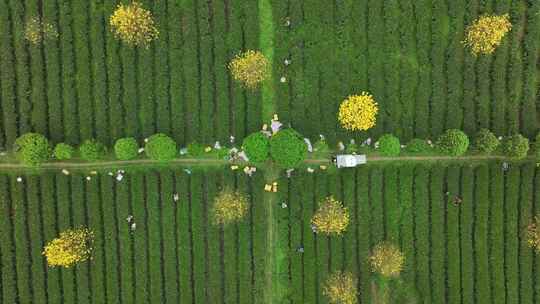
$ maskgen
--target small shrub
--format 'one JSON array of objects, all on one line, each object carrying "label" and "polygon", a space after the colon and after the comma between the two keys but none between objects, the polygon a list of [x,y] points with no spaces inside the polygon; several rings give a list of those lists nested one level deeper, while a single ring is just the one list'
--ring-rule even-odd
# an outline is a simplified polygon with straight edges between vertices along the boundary
[{"label": "small shrub", "polygon": [[269,138],[261,132],[257,132],[252,134],[251,134],[244,139],[242,147],[246,154],[248,158],[251,162],[260,163],[265,161],[269,158],[270,144]]},{"label": "small shrub", "polygon": [[269,61],[262,53],[258,51],[249,50],[239,54],[230,62],[228,66],[234,79],[242,83],[246,88],[253,89],[255,88],[266,79],[269,73]]},{"label": "small shrub", "polygon": [[307,146],[300,134],[292,129],[283,129],[272,136],[270,140],[270,154],[273,160],[280,166],[284,168],[294,168],[304,161],[307,155]]},{"label": "small shrub", "polygon": [[316,228],[316,232],[325,234],[330,235],[341,235],[346,229],[350,221],[348,209],[339,201],[336,200],[332,197],[327,197],[321,202],[319,207],[313,216],[311,220],[312,225]]},{"label": "small shrub", "polygon": [[400,154],[401,146],[399,139],[395,136],[391,134],[388,134],[384,135],[378,140],[379,144],[379,152],[384,156],[397,156]]},{"label": "small shrub", "polygon": [[75,151],[75,150],[71,145],[64,143],[60,143],[55,146],[53,153],[54,157],[59,160],[68,160],[72,158]]},{"label": "small shrub", "polygon": [[373,272],[377,273],[385,277],[397,277],[401,272],[403,268],[404,260],[405,259],[403,254],[398,247],[390,243],[383,242],[376,245],[369,259]]},{"label": "small shrub", "polygon": [[475,136],[474,141],[474,146],[478,151],[483,153],[490,154],[496,150],[500,144],[499,140],[492,132],[487,129],[480,129]]},{"label": "small shrub", "polygon": [[46,137],[40,134],[36,133],[26,133],[15,140],[14,146],[14,150],[18,159],[27,165],[36,166],[49,159],[51,155],[51,148],[48,141]]},{"label": "small shrub", "polygon": [[107,150],[105,146],[101,143],[94,139],[88,139],[83,142],[83,143],[79,148],[80,157],[84,160],[89,161],[95,161],[104,158],[106,154]]},{"label": "small shrub", "polygon": [[348,130],[355,131],[365,131],[375,126],[376,120],[376,116],[378,112],[378,105],[371,94],[362,91],[361,95],[352,95],[350,96],[342,102],[339,108],[338,119],[342,127]]},{"label": "small shrub", "polygon": [[529,140],[521,135],[520,134],[516,134],[506,138],[503,143],[502,148],[504,155],[511,157],[520,159],[526,157],[529,149]]},{"label": "small shrub", "polygon": [[74,264],[88,260],[91,256],[92,246],[94,235],[88,228],[79,228],[77,229],[71,229],[61,232],[59,237],[51,241],[46,245],[42,254],[46,257],[48,265],[53,267],[56,266],[60,266],[68,268],[74,265]]},{"label": "small shrub", "polygon": [[537,253],[537,254],[540,253],[540,215],[536,215],[533,220],[527,227],[525,234],[527,245]]},{"label": "small shrub", "polygon": [[405,149],[407,152],[414,153],[429,153],[433,151],[433,148],[426,140],[422,139],[415,138],[415,139],[410,140]]},{"label": "small shrub", "polygon": [[145,146],[145,153],[150,159],[162,161],[168,161],[172,160],[176,157],[177,153],[177,148],[176,143],[173,139],[166,135],[162,133],[158,133],[149,137],[147,142]]},{"label": "small shrub", "polygon": [[328,277],[323,286],[323,294],[329,299],[329,303],[334,304],[354,304],[358,303],[357,279],[350,272],[346,272],[336,271]]},{"label": "small shrub", "polygon": [[139,146],[135,138],[129,137],[125,138],[121,138],[116,141],[114,147],[115,155],[117,159],[122,160],[130,160],[135,158],[138,156],[138,152]]},{"label": "small shrub", "polygon": [[109,22],[113,33],[118,39],[131,46],[141,46],[148,47],[149,43],[158,37],[159,33],[155,25],[151,12],[143,8],[141,4],[137,2],[133,2],[129,4],[119,4],[117,8],[110,17]]},{"label": "small shrub", "polygon": [[190,156],[197,157],[202,155],[205,153],[204,148],[205,150],[204,146],[196,142],[193,142],[187,145],[187,151]]},{"label": "small shrub", "polygon": [[438,138],[436,145],[437,149],[443,153],[453,156],[458,156],[463,155],[467,151],[469,144],[469,139],[465,133],[460,130],[454,129],[449,129]]},{"label": "small shrub", "polygon": [[214,149],[212,153],[216,156],[217,159],[228,159],[230,153],[230,149],[226,148],[222,148],[220,149]]},{"label": "small shrub", "polygon": [[502,40],[506,34],[510,31],[512,26],[508,14],[499,16],[493,15],[487,15],[481,16],[471,25],[466,28],[464,44],[468,47],[474,55],[483,54],[491,54],[495,51],[496,47],[500,45]]},{"label": "small shrub", "polygon": [[224,190],[217,195],[214,201],[214,204],[212,208],[213,220],[214,224],[219,225],[225,225],[236,222],[240,221],[247,213],[249,205],[247,197],[241,193],[229,190]]}]

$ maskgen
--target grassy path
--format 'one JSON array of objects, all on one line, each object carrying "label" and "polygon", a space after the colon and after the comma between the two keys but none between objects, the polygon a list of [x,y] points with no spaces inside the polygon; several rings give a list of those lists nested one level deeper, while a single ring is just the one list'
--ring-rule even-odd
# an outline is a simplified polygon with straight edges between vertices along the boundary
[{"label": "grassy path", "polygon": [[[285,303],[289,292],[289,283],[287,279],[288,267],[286,263],[287,259],[288,244],[286,242],[283,235],[278,235],[280,230],[279,227],[278,210],[280,206],[277,193],[265,192],[263,199],[267,221],[266,230],[266,238],[267,250],[265,258],[265,280],[264,303],[270,303],[274,304]],[[280,173],[280,169],[270,164],[264,171],[265,183],[270,184],[278,180]]]},{"label": "grassy path", "polygon": [[276,113],[276,109],[274,95],[274,91],[273,66],[272,68],[274,57],[274,27],[272,11],[271,0],[259,0],[258,2],[260,34],[259,37],[259,46],[262,52],[268,60],[270,64],[269,70],[270,72],[267,80],[263,83],[262,90],[262,117],[264,123],[270,120],[273,114]]},{"label": "grassy path", "polygon": [[[275,209],[277,205],[277,194],[270,192],[265,192],[263,198],[263,203],[265,207],[266,221],[266,240],[265,273],[264,303],[279,303],[278,299],[279,297],[279,281],[276,277],[278,266],[278,253],[280,249],[279,239],[277,235],[278,231],[278,221],[275,213]],[[270,166],[265,171],[264,175],[266,184],[270,184],[279,177],[279,170],[272,166]]]}]

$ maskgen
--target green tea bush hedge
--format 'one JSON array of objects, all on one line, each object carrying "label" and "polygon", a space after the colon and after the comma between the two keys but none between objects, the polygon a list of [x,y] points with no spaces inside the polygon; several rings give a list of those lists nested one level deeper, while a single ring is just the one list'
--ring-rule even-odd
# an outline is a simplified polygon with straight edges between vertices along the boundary
[{"label": "green tea bush hedge", "polygon": [[425,140],[424,139],[414,138],[406,145],[405,149],[407,152],[414,153],[428,153],[433,151],[433,147]]},{"label": "green tea bush hedge", "polygon": [[203,153],[204,155],[204,146],[196,142],[193,142],[187,145],[187,151],[190,156],[197,157],[202,155]]},{"label": "green tea bush hedge", "polygon": [[537,158],[540,159],[540,133],[538,134],[537,134],[535,138],[534,149],[536,151],[534,151]]}]

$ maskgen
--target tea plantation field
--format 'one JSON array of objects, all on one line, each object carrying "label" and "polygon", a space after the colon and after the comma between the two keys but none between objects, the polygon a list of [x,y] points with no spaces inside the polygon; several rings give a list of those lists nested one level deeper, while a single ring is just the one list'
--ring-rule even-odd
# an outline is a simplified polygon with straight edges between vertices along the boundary
[{"label": "tea plantation field", "polygon": [[[265,212],[262,199],[264,180],[259,172],[251,178],[221,171],[194,172],[190,176],[181,171],[161,170],[144,173],[128,172],[124,181],[118,182],[109,176],[94,177],[90,182],[81,175],[64,176],[50,173],[40,176],[25,176],[23,182],[17,183],[14,176],[0,175],[0,212],[1,303],[262,303],[266,249]],[[519,298],[521,303],[538,303],[539,299],[538,259],[521,239],[524,225],[540,207],[540,179],[535,165],[511,165],[508,171],[503,171],[499,163],[460,166],[388,165],[329,173],[300,173],[289,179],[280,177],[279,203],[286,202],[289,208],[273,207],[278,219],[279,242],[286,244],[283,272],[278,275],[288,284],[286,303],[327,303],[321,292],[321,284],[331,271],[345,269],[358,274],[360,303],[370,303],[372,274],[366,258],[373,245],[384,239],[390,239],[399,244],[406,257],[406,265],[402,275],[403,289],[415,293],[419,303],[513,303]],[[80,225],[89,226],[96,235],[93,259],[72,269],[47,268],[41,252],[44,244],[64,229]],[[209,209],[216,192],[223,187],[237,188],[250,194],[251,207],[248,217],[240,224],[222,229],[209,223]],[[309,222],[318,201],[329,195],[341,199],[351,212],[351,225],[343,237],[333,238],[322,237],[312,233]],[[138,227],[131,233],[125,218],[132,214]],[[458,195],[463,202],[457,206],[451,202]],[[180,201],[173,202],[173,193],[179,193]],[[297,252],[299,247],[304,247],[304,253]]]},{"label": "tea plantation field", "polygon": [[[273,76],[276,107],[281,119],[313,139],[323,132],[331,142],[351,136],[339,128],[336,118],[339,103],[348,95],[368,91],[373,94],[381,109],[377,126],[366,135],[376,136],[391,131],[406,142],[413,137],[434,137],[449,128],[459,128],[472,135],[480,126],[489,128],[499,135],[520,132],[532,139],[537,130],[537,71],[540,16],[540,5],[537,1],[479,0],[388,0],[280,1],[272,1],[273,29]],[[259,128],[263,120],[260,90],[244,90],[231,79],[226,64],[241,50],[261,48],[260,21],[257,1],[233,0],[194,1],[182,0],[139,1],[153,13],[160,36],[147,48],[131,48],[118,41],[111,32],[108,19],[119,1],[77,1],[1,0],[0,5],[0,61],[2,68],[0,72],[0,146],[9,147],[18,135],[30,131],[42,133],[55,142],[65,141],[76,144],[87,138],[94,137],[109,145],[116,139],[126,135],[142,138],[157,132],[169,133],[179,143],[224,141],[233,133],[238,139]],[[509,13],[513,28],[493,56],[473,57],[462,45],[464,28],[483,13]],[[58,29],[59,38],[40,47],[29,44],[24,38],[25,21],[37,15]],[[283,62],[287,58],[292,62],[287,67]]]},{"label": "tea plantation field", "polygon": [[[123,0],[0,0],[0,152],[10,150],[15,139],[26,132],[40,132],[54,144],[65,142],[75,146],[92,137],[112,148],[115,140],[130,135],[139,142],[158,131],[172,136],[178,148],[197,141],[201,149],[218,141],[225,146],[233,134],[237,148],[245,136],[260,129],[275,111],[285,126],[290,126],[315,142],[324,133],[332,150],[338,141],[361,140],[392,132],[403,144],[413,138],[432,139],[451,128],[463,130],[471,138],[480,128],[489,128],[497,137],[520,133],[532,140],[539,130],[539,86],[540,0],[138,0],[151,14],[160,35],[145,48],[128,46],[112,34],[109,18]],[[446,162],[379,159],[353,170],[315,167],[321,159],[307,161],[316,171],[309,173],[303,165],[288,177],[268,160],[251,178],[242,172],[220,167],[193,156],[195,170],[173,169],[169,162],[150,168],[142,160],[119,181],[103,172],[97,173],[73,160],[73,172],[61,174],[65,162],[56,162],[46,170],[21,172],[9,154],[4,159],[6,172],[0,172],[0,303],[13,304],[157,303],[328,304],[321,285],[335,270],[351,271],[358,279],[358,303],[375,303],[377,287],[368,258],[374,246],[385,239],[398,245],[406,257],[401,277],[393,279],[388,303],[540,303],[540,258],[527,245],[524,232],[533,217],[540,212],[540,170],[530,155],[521,162],[482,155],[474,161],[466,157]],[[67,229],[85,226],[96,234],[91,259],[70,268],[49,267],[42,253],[45,244]],[[483,14],[508,14],[512,27],[492,55],[473,56],[463,45],[465,28]],[[338,125],[337,108],[348,95],[371,93],[378,104],[377,124],[367,132],[349,133]],[[258,89],[245,89],[233,79],[227,65],[236,54],[248,50],[260,50],[270,59],[271,75]],[[350,212],[350,224],[342,237],[328,237],[313,232],[310,222],[319,202],[330,195],[343,202]],[[249,214],[239,223],[223,227],[212,224],[211,211],[216,194],[227,187],[249,194]],[[36,18],[51,25],[58,35],[42,44],[32,44],[25,37],[28,21]],[[279,191],[265,192],[271,181]],[[133,215],[135,227],[126,220]]]}]

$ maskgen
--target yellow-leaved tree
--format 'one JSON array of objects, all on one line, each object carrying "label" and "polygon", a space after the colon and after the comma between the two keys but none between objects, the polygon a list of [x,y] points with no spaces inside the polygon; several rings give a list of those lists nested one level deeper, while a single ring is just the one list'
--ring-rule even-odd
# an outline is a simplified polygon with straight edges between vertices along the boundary
[{"label": "yellow-leaved tree", "polygon": [[358,295],[357,286],[357,280],[351,272],[346,272],[336,271],[328,277],[323,286],[323,294],[329,299],[329,303],[334,304],[355,304],[358,302],[357,293]]},{"label": "yellow-leaved tree", "polygon": [[320,204],[318,209],[311,219],[311,223],[314,227],[316,232],[325,234],[330,235],[341,235],[346,229],[350,221],[348,209],[339,201],[330,196],[324,199]]},{"label": "yellow-leaved tree", "polygon": [[378,105],[375,101],[372,95],[366,92],[363,92],[359,95],[352,95],[350,96],[342,102],[339,108],[338,119],[342,127],[348,130],[355,131],[365,131],[376,125],[376,116],[378,112]]},{"label": "yellow-leaved tree", "polygon": [[91,256],[93,239],[94,237],[93,232],[86,228],[78,228],[74,229],[71,229],[61,232],[59,237],[52,240],[46,245],[42,254],[46,257],[49,266],[55,266],[70,267],[77,263],[88,260]]},{"label": "yellow-leaved tree", "polygon": [[267,78],[269,71],[269,60],[259,51],[248,50],[235,56],[229,64],[228,66],[234,79],[242,83],[246,87],[250,89],[254,89]]},{"label": "yellow-leaved tree", "polygon": [[119,4],[115,11],[110,17],[109,21],[111,29],[115,36],[125,43],[131,46],[139,46],[148,47],[149,43],[158,37],[159,32],[154,23],[152,13],[148,10],[144,9],[140,3],[136,2],[133,2],[129,4]]},{"label": "yellow-leaved tree", "polygon": [[383,242],[376,245],[371,254],[369,258],[370,263],[373,271],[385,277],[397,277],[401,272],[403,268],[404,260],[404,256],[398,247],[388,242]]},{"label": "yellow-leaved tree", "polygon": [[24,31],[24,35],[25,39],[34,45],[39,45],[47,41],[52,40],[57,38],[59,34],[55,27],[53,25],[42,20],[38,17],[32,17],[26,22]]},{"label": "yellow-leaved tree", "polygon": [[214,200],[214,204],[212,208],[212,212],[213,220],[214,224],[219,225],[225,225],[239,221],[246,215],[248,210],[249,204],[247,196],[239,192],[225,189],[218,194]]},{"label": "yellow-leaved tree", "polygon": [[535,251],[535,253],[540,253],[540,215],[536,215],[533,220],[527,227],[525,232],[527,245]]},{"label": "yellow-leaved tree", "polygon": [[465,39],[463,42],[471,51],[473,55],[484,54],[491,54],[495,51],[496,47],[500,45],[505,35],[510,31],[512,26],[508,14],[503,15],[485,15],[481,16],[472,24],[467,27],[465,34]]}]

